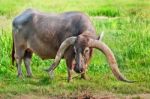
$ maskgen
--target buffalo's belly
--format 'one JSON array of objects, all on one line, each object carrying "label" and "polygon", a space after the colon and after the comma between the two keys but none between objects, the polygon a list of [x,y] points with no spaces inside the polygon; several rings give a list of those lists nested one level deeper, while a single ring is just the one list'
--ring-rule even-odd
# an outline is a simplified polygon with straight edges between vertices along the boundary
[{"label": "buffalo's belly", "polygon": [[53,53],[50,52],[46,53],[42,53],[37,51],[33,52],[40,57],[40,58],[44,60],[47,59],[54,59],[55,58],[55,54],[54,56]]},{"label": "buffalo's belly", "polygon": [[51,50],[47,50],[47,48],[43,49],[45,48],[39,49],[35,49],[37,48],[32,47],[33,52],[41,58],[44,59],[54,59],[56,55],[56,52],[55,52]]},{"label": "buffalo's belly", "polygon": [[41,42],[41,41],[36,40],[32,41],[34,40],[29,40],[29,42],[27,44],[28,48],[32,50],[32,52],[39,56],[40,58],[45,59],[54,59],[56,55],[57,51],[53,48],[54,47],[50,45],[52,44],[46,44]]}]

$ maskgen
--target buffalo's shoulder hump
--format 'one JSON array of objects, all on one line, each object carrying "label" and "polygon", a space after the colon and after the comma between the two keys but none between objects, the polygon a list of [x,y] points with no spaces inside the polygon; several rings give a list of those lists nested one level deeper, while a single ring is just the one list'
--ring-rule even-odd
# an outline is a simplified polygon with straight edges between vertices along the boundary
[{"label": "buffalo's shoulder hump", "polygon": [[21,26],[25,25],[31,21],[32,21],[35,11],[32,9],[28,9],[26,10],[22,13],[21,14],[14,18],[13,23],[12,22],[13,27],[18,28],[20,28],[17,26]]}]

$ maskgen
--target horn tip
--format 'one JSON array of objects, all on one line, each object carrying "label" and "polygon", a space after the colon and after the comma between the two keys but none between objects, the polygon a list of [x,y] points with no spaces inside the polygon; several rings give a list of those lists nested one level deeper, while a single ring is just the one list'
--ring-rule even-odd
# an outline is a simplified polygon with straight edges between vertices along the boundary
[{"label": "horn tip", "polygon": [[133,83],[138,82],[133,80],[134,81],[126,79],[118,79],[121,81],[129,83]]},{"label": "horn tip", "polygon": [[104,31],[102,31],[100,35],[99,40],[101,41],[104,35]]}]

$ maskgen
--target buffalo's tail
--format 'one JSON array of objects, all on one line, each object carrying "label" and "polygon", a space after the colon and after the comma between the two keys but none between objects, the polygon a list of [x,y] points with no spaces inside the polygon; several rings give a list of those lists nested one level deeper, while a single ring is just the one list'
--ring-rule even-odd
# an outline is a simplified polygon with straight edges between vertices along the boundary
[{"label": "buffalo's tail", "polygon": [[14,65],[15,58],[14,54],[15,55],[14,42],[14,41],[13,39],[12,50],[11,56],[12,60],[12,65]]}]

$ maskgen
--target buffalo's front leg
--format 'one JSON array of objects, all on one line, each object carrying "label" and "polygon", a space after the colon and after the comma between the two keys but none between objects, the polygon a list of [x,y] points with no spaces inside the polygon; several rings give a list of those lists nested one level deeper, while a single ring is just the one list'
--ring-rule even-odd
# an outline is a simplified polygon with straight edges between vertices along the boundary
[{"label": "buffalo's front leg", "polygon": [[73,71],[75,64],[75,62],[73,58],[68,58],[66,61],[67,68],[68,74],[68,82],[72,81],[72,77]]},{"label": "buffalo's front leg", "polygon": [[72,51],[72,47],[70,47],[66,52],[65,56],[64,56],[66,60],[67,69],[68,75],[67,81],[69,82],[72,81],[72,76],[75,62],[74,64],[75,60],[74,62],[74,52]]},{"label": "buffalo's front leg", "polygon": [[86,75],[86,70],[88,66],[89,62],[86,62],[88,63],[84,65],[84,70],[81,74],[81,78],[87,80],[88,80],[87,76]]},{"label": "buffalo's front leg", "polygon": [[72,81],[72,76],[73,70],[69,68],[67,68],[68,72],[68,79],[67,80],[68,82]]}]

